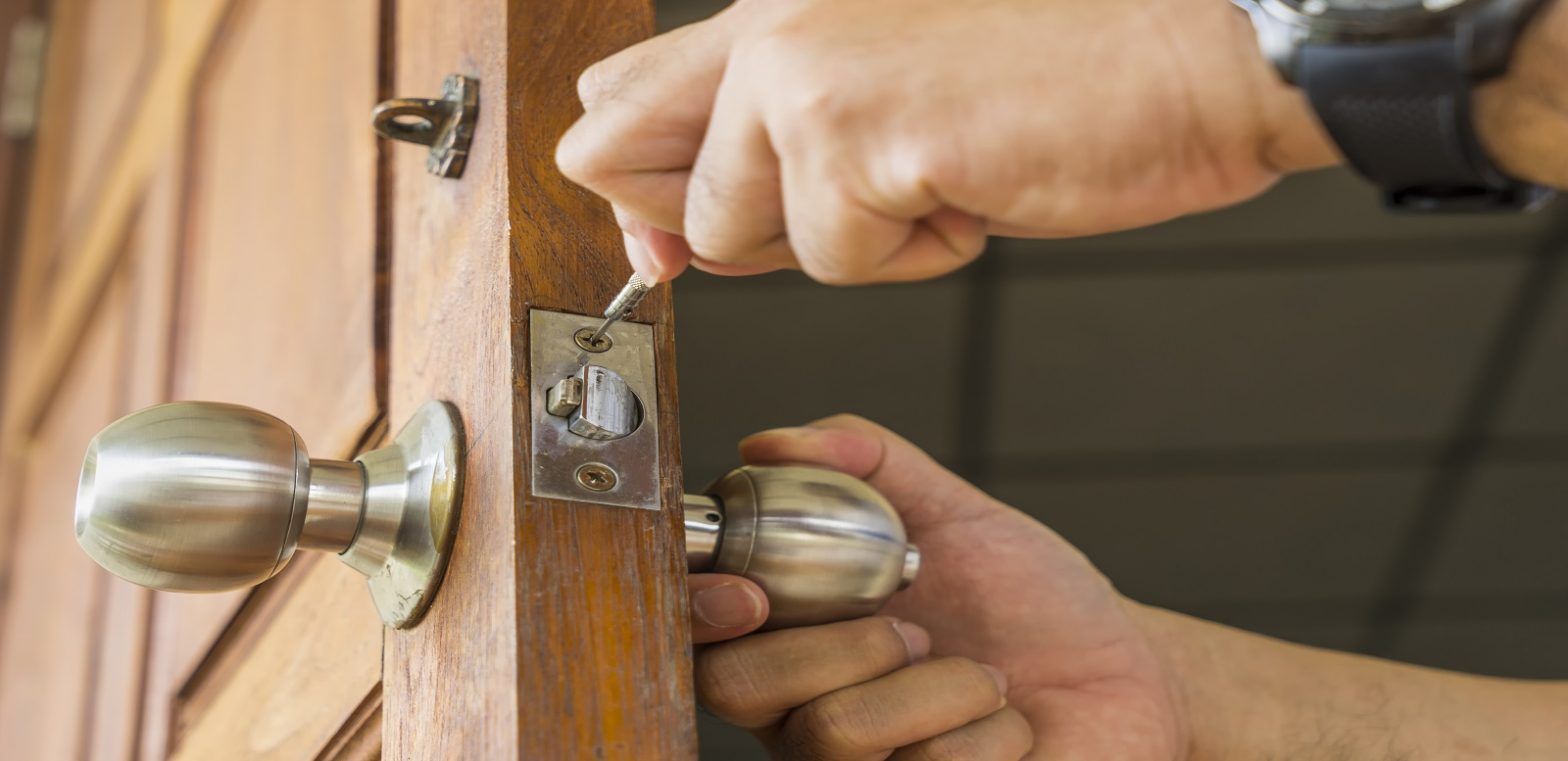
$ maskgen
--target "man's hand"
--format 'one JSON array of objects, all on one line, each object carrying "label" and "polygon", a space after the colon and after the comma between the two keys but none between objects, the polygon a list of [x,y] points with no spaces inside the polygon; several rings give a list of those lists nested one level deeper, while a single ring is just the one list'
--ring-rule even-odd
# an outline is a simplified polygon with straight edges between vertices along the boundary
[{"label": "man's hand", "polygon": [[[836,417],[802,428],[766,432],[741,442],[742,457],[750,463],[799,463],[833,468],[866,480],[896,505],[923,557],[921,576],[909,589],[894,598],[881,617],[748,636],[701,650],[696,666],[699,700],[719,717],[752,730],[783,759],[893,759],[958,758],[980,761],[1029,757],[1069,760],[1172,761],[1186,757],[1187,727],[1171,684],[1123,600],[1082,555],[1041,524],[981,493],[890,432],[857,418]],[[759,590],[735,576],[693,576],[695,633],[698,642],[721,640],[751,630],[766,617]]]},{"label": "man's hand", "polygon": [[1268,758],[1316,761],[1427,758],[1545,761],[1568,758],[1568,683],[1528,682],[1472,677],[1292,645],[1133,603],[1119,595],[1082,555],[1043,525],[979,492],[889,431],[848,416],[750,437],[741,443],[742,457],[752,463],[801,463],[833,468],[867,480],[899,510],[923,560],[920,577],[875,618],[749,635],[766,617],[766,600],[755,584],[735,576],[692,576],[694,639],[706,644],[695,661],[698,698],[710,711],[757,734],[781,759],[928,759],[1076,761],[1221,761]]},{"label": "man's hand", "polygon": [[1266,189],[1282,172],[1330,163],[1336,156],[1299,93],[1281,83],[1259,52],[1248,19],[1227,0],[995,0],[959,3],[946,0],[741,0],[720,15],[632,47],[588,69],[578,85],[587,113],[561,142],[557,159],[568,176],[611,200],[625,229],[633,267],[646,276],[669,280],[691,262],[704,269],[731,274],[796,266],[820,281],[837,284],[924,279],[955,270],[979,255],[988,234],[1040,237],[1078,236],[1135,227],[1238,202]]}]

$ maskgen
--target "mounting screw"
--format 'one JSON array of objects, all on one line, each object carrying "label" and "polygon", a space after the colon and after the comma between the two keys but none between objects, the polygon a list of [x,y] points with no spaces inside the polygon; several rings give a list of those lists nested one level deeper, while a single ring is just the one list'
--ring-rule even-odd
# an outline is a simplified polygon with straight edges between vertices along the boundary
[{"label": "mounting screw", "polygon": [[603,335],[593,341],[594,331],[588,328],[583,328],[574,333],[573,338],[576,344],[585,351],[596,353],[603,353],[613,346],[609,335]]},{"label": "mounting screw", "polygon": [[575,477],[578,484],[589,491],[598,492],[605,492],[614,488],[619,480],[615,471],[608,466],[601,463],[591,463],[580,466],[575,473]]}]

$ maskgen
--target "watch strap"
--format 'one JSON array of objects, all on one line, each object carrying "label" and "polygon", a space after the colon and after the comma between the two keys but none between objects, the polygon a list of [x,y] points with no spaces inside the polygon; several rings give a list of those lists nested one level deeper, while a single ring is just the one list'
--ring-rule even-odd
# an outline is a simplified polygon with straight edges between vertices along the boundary
[{"label": "watch strap", "polygon": [[1354,169],[1381,186],[1389,207],[1411,211],[1511,210],[1533,207],[1551,195],[1551,190],[1506,176],[1488,157],[1476,133],[1471,111],[1471,92],[1475,83],[1467,67],[1468,35],[1368,44],[1308,44],[1300,48],[1296,77],[1328,132]]}]

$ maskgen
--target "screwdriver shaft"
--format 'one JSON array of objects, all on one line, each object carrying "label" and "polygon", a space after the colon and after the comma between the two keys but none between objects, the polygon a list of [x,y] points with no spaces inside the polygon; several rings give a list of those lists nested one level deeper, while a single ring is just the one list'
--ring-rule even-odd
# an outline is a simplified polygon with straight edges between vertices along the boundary
[{"label": "screwdriver shaft", "polygon": [[634,274],[623,288],[614,298],[604,312],[605,319],[589,340],[589,343],[597,343],[613,325],[629,316],[652,288],[638,275]]}]

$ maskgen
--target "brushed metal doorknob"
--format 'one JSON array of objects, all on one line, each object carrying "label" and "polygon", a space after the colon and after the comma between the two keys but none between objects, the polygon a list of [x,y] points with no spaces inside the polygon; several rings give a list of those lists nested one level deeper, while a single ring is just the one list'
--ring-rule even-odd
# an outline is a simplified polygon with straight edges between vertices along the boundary
[{"label": "brushed metal doorknob", "polygon": [[692,572],[714,572],[740,575],[755,581],[769,597],[770,613],[763,629],[777,629],[825,623],[875,614],[894,593],[915,581],[920,561],[919,549],[908,543],[901,519],[885,498],[867,483],[843,473],[805,466],[743,466],[725,475],[700,494],[684,497],[688,570]]},{"label": "brushed metal doorknob", "polygon": [[142,409],[106,427],[90,443],[80,477],[75,514],[75,533],[82,548],[105,569],[137,585],[175,592],[215,592],[255,586],[279,572],[299,548],[334,553],[368,578],[372,596],[383,621],[396,629],[413,625],[427,609],[443,575],[457,523],[463,472],[463,445],[459,418],[451,405],[431,401],[420,408],[390,444],[349,461],[310,458],[300,435],[278,418],[244,406],[206,402],[175,402]]}]

